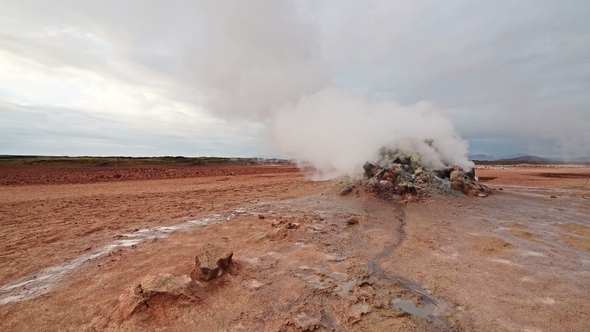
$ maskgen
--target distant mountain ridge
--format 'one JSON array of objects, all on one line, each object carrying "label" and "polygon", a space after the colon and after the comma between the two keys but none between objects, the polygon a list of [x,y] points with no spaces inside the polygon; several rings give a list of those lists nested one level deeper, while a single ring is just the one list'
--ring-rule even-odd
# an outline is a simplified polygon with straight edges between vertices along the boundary
[{"label": "distant mountain ridge", "polygon": [[517,164],[521,163],[534,164],[590,164],[590,156],[573,158],[569,159],[563,158],[548,158],[531,155],[526,155],[522,154],[509,156],[497,156],[491,155],[478,154],[476,155],[470,155],[469,159],[475,162],[491,162],[496,163]]}]

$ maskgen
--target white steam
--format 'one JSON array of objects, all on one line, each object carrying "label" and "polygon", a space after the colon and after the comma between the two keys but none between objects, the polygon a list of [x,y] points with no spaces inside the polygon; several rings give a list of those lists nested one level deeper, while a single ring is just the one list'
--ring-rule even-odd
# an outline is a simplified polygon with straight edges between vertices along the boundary
[{"label": "white steam", "polygon": [[312,15],[304,3],[291,3],[271,1],[243,2],[219,1],[202,1],[204,29],[203,45],[191,61],[195,75],[193,79],[202,92],[209,108],[216,114],[227,119],[246,119],[264,123],[270,146],[286,157],[296,158],[300,163],[309,163],[324,174],[357,176],[363,171],[361,165],[367,161],[376,161],[378,149],[384,147],[407,154],[419,154],[424,165],[434,168],[441,168],[449,164],[456,164],[468,169],[474,165],[467,159],[468,145],[459,136],[451,122],[436,111],[433,105],[427,102],[420,102],[414,105],[402,106],[392,101],[372,101],[365,97],[337,87],[330,81],[329,65],[325,63],[321,48],[321,29],[303,19]]},{"label": "white steam", "polygon": [[277,148],[284,153],[302,162],[311,164],[323,174],[345,174],[358,177],[362,172],[362,164],[367,161],[375,162],[379,159],[378,150],[383,147],[409,155],[418,153],[424,166],[439,169],[449,164],[456,164],[466,169],[472,168],[473,164],[466,156],[468,152],[468,145],[459,136],[450,120],[438,113],[429,102],[422,102],[409,106],[401,106],[393,102],[371,102],[361,97],[333,87],[327,87],[315,94],[304,96],[296,104],[285,106],[273,113],[270,123],[271,136]]}]

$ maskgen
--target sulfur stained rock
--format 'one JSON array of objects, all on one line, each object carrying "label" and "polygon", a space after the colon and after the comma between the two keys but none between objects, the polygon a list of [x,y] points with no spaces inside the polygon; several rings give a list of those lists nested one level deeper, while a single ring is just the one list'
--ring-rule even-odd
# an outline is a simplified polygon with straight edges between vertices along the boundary
[{"label": "sulfur stained rock", "polygon": [[191,271],[190,276],[193,280],[209,281],[215,278],[228,269],[232,259],[233,253],[231,251],[216,245],[210,244],[206,244],[203,248],[201,252],[196,255],[195,260],[195,268]]}]

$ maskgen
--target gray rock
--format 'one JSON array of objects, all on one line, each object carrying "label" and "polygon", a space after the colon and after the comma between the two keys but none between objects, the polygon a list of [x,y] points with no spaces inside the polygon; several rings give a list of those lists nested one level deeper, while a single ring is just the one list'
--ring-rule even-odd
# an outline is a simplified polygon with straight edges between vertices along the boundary
[{"label": "gray rock", "polygon": [[340,192],[340,195],[347,195],[352,192],[352,191],[356,186],[356,185],[352,183],[348,183]]},{"label": "gray rock", "polygon": [[369,178],[374,177],[376,174],[378,170],[378,168],[374,165],[368,162],[366,162],[363,166],[365,176]]}]

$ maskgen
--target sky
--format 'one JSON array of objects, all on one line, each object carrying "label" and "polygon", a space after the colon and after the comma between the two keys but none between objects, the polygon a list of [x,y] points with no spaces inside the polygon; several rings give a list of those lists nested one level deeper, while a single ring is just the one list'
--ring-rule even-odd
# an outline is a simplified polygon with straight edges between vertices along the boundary
[{"label": "sky", "polygon": [[[320,95],[346,100],[350,94],[361,96],[364,104],[385,103],[393,108],[358,106],[360,114],[379,108],[381,118],[402,123],[390,126],[392,131],[404,131],[406,117],[388,109],[417,113],[426,102],[430,111],[449,119],[459,136],[469,144],[469,153],[506,155],[520,153],[552,157],[590,156],[590,2],[583,0],[547,1],[543,0],[355,1],[350,0],[314,1],[192,1],[184,0],[150,1],[8,0],[0,2],[0,154],[160,156],[164,155],[291,157],[289,147],[305,149],[285,140],[285,134],[298,143],[300,135],[323,137],[317,130],[338,133],[333,127],[346,127],[338,112],[342,104],[321,100]],[[304,108],[317,109],[309,99],[333,110],[317,120]],[[412,131],[430,127],[418,120],[406,124]],[[306,117],[281,116],[287,110]],[[370,126],[368,122],[354,120],[357,127]],[[289,124],[306,130],[291,131]]]}]

